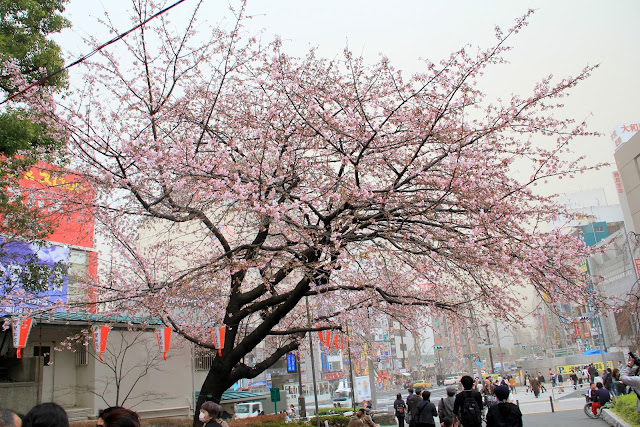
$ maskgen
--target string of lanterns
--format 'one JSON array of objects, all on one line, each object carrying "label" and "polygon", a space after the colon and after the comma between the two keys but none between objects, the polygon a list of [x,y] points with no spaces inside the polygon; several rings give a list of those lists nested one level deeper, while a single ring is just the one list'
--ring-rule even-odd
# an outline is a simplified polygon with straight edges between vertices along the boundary
[{"label": "string of lanterns", "polygon": [[[17,352],[17,358],[22,358],[21,350],[25,348],[31,330],[34,324],[33,318],[12,318],[13,345]],[[106,350],[109,333],[112,327],[108,325],[92,325],[91,331],[94,348],[99,360],[104,363],[102,356]],[[170,348],[172,328],[168,327],[156,328],[155,332],[159,350],[162,354],[164,361]],[[209,327],[215,348],[218,350],[218,354],[221,355],[225,340],[226,326]]]},{"label": "string of lanterns", "polygon": [[[13,344],[17,351],[17,358],[21,358],[21,351],[26,345],[31,330],[34,323],[33,318],[14,318],[12,321]],[[102,356],[106,350],[108,337],[110,331],[112,327],[108,325],[92,325],[91,331],[94,348],[99,360],[104,363]],[[333,346],[338,350],[343,350],[349,339],[340,333],[332,333],[331,329],[324,331],[318,331],[321,342],[329,349]],[[162,354],[164,361],[170,348],[172,328],[168,327],[156,328],[155,332],[159,350]],[[218,350],[218,354],[221,355],[224,348],[226,332],[226,326],[209,327],[214,347]]]}]

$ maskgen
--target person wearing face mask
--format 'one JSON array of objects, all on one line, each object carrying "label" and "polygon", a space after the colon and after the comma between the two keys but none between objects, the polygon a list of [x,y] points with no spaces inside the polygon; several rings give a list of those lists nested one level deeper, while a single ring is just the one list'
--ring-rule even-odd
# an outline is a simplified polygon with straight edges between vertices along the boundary
[{"label": "person wearing face mask", "polygon": [[203,427],[221,427],[221,424],[217,422],[217,419],[221,413],[221,406],[214,402],[210,401],[205,401],[200,408],[199,421],[203,423]]}]

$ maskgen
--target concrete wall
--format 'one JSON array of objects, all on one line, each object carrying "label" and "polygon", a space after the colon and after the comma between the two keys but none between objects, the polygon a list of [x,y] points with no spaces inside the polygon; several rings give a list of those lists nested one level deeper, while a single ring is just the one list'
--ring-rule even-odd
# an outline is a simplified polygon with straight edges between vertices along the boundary
[{"label": "concrete wall", "polygon": [[34,406],[37,404],[37,382],[20,382],[18,383],[0,383],[0,402],[2,402],[2,407],[11,409],[19,413],[25,414]]},{"label": "concrete wall", "polygon": [[[190,344],[174,334],[166,361],[162,360],[162,355],[158,349],[154,330],[142,332],[116,328],[111,330],[108,340],[108,351],[102,356],[106,363],[101,363],[93,350],[93,342],[89,342],[87,365],[76,365],[76,353],[68,348],[61,349],[61,342],[80,331],[80,327],[44,324],[35,326],[32,331],[22,359],[8,362],[15,381],[35,381],[23,386],[17,398],[18,405],[3,397],[0,388],[0,400],[4,406],[25,412],[38,402],[36,398],[30,400],[21,396],[37,389],[36,375],[41,374],[41,402],[53,401],[67,408],[89,408],[94,416],[101,409],[118,403],[136,410],[143,417],[174,416],[188,416],[193,403],[193,393],[200,388],[201,382],[195,382],[192,372],[191,349]],[[52,349],[49,364],[44,365],[41,358],[32,358],[35,347],[48,346]],[[120,392],[117,396],[113,367],[122,372]],[[204,379],[205,371],[200,376]]]}]

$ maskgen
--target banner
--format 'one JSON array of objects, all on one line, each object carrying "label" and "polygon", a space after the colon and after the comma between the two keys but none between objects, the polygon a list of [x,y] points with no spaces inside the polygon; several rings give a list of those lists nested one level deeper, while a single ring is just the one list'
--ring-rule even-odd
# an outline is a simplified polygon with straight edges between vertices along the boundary
[{"label": "banner", "polygon": [[103,362],[102,355],[106,350],[107,340],[108,336],[111,326],[103,325],[98,326],[92,326],[92,336],[93,338],[95,351],[100,361]]},{"label": "banner", "polygon": [[[568,375],[572,370],[575,372],[582,370],[583,367],[588,365],[588,363],[584,364],[580,364],[568,365],[556,366],[556,372],[557,372],[563,375]],[[593,362],[594,366],[600,373],[605,370],[603,362]],[[614,369],[613,361],[607,361],[607,367]]]},{"label": "banner", "polygon": [[28,290],[34,301],[27,300],[19,307],[14,307],[4,302],[0,310],[4,314],[9,314],[25,306],[40,307],[51,306],[57,302],[67,302],[67,292],[69,257],[70,252],[69,248],[60,246],[31,244],[21,241],[5,241],[0,237],[0,244],[4,244],[0,250],[0,284],[4,290]]},{"label": "banner", "polygon": [[222,350],[224,347],[225,338],[226,326],[221,326],[219,327],[210,327],[210,330],[215,348],[218,349],[218,354],[222,356]]},{"label": "banner", "polygon": [[164,327],[156,329],[156,336],[158,344],[159,351],[163,353],[163,360],[167,361],[166,360],[166,355],[169,350],[170,346],[170,341],[171,337],[172,329],[168,327]]},{"label": "banner", "polygon": [[361,402],[364,400],[371,400],[371,391],[370,384],[368,376],[359,376],[354,378],[355,386],[355,390],[354,388],[356,402]]},{"label": "banner", "polygon": [[33,318],[14,318],[12,321],[13,341],[13,345],[17,352],[17,358],[21,358],[21,351],[26,345],[30,331],[33,325]]}]

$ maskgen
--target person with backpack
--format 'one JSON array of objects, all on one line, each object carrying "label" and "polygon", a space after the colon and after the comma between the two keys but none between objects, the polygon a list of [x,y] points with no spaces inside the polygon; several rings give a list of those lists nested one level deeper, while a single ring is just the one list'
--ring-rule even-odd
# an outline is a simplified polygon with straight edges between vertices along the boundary
[{"label": "person with backpack", "polygon": [[448,386],[446,389],[447,397],[441,399],[438,405],[438,411],[440,422],[443,423],[445,418],[449,417],[453,418],[454,414],[454,405],[455,401],[456,389],[454,386]]},{"label": "person with backpack", "polygon": [[398,393],[395,400],[393,405],[395,411],[395,415],[398,420],[398,427],[404,427],[405,422],[406,408],[406,404],[402,397],[401,393]]},{"label": "person with backpack", "polygon": [[523,427],[522,414],[518,406],[507,401],[510,393],[509,387],[505,386],[499,386],[495,388],[494,393],[498,400],[498,403],[489,408],[486,419],[486,427]]},{"label": "person with backpack", "polygon": [[463,427],[481,427],[482,421],[482,410],[483,406],[481,393],[473,389],[474,381],[470,376],[464,375],[460,381],[464,389],[464,390],[457,394],[454,403],[454,414]]}]

